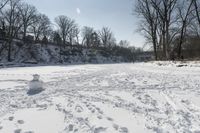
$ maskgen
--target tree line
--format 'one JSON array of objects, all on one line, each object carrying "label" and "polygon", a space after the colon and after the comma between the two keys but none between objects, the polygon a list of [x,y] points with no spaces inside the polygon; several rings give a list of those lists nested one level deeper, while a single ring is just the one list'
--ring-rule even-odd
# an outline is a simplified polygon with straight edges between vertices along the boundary
[{"label": "tree line", "polygon": [[[86,26],[82,28],[76,23],[76,21],[67,16],[63,15],[57,16],[54,21],[54,23],[52,23],[48,16],[39,12],[36,7],[25,2],[21,0],[0,0],[0,37],[4,42],[0,51],[5,48],[8,52],[7,56],[9,61],[11,61],[12,44],[15,39],[21,39],[24,43],[24,45],[30,43],[51,43],[49,42],[56,44],[60,46],[60,50],[65,48],[67,46],[81,45],[87,48],[97,48],[101,47],[108,49],[112,49],[113,47],[117,47],[125,49],[129,49],[129,41],[123,40],[117,43],[114,34],[109,27],[104,27],[100,30],[96,30],[92,27]],[[133,51],[134,48],[130,48]]]},{"label": "tree line", "polygon": [[200,53],[200,14],[200,0],[137,0],[134,13],[137,15],[140,20],[140,24],[138,30],[143,34],[146,39],[148,44],[152,46],[156,60],[161,59],[167,60],[182,59],[184,58],[184,52],[188,52],[190,54],[196,50]]}]

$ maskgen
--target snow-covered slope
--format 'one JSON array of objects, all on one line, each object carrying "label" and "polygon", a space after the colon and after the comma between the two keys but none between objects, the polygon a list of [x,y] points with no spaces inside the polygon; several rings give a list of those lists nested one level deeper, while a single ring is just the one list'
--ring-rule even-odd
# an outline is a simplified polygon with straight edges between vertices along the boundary
[{"label": "snow-covered slope", "polygon": [[[99,65],[86,65],[64,66],[51,66],[15,68],[10,68],[0,69],[0,133],[64,133],[154,133],[152,132],[160,133],[192,133],[200,133],[200,67],[194,67],[159,66],[151,63],[137,63],[135,64],[121,64]],[[32,78],[32,74],[40,74],[41,78],[45,83],[46,90],[38,94],[32,95],[27,94],[28,88],[28,83]]]},{"label": "snow-covered slope", "polygon": [[[80,46],[68,46],[60,48],[60,46],[53,44],[48,44],[46,45],[42,44],[22,45],[13,44],[12,47],[11,57],[12,61],[15,65],[16,63],[37,64],[45,64],[66,63],[74,64],[93,63],[108,63],[125,62],[129,62],[134,61],[129,56],[125,56],[123,52],[115,51],[116,50],[111,51],[107,49],[93,48],[88,48]],[[6,63],[7,61],[7,57],[8,53],[6,49],[4,49],[4,50],[0,52],[0,63]]]}]

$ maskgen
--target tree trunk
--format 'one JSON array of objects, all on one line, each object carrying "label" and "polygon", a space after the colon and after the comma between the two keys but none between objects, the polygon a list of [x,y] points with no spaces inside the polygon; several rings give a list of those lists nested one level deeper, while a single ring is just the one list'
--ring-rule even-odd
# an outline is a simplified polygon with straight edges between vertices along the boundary
[{"label": "tree trunk", "polygon": [[169,38],[170,40],[169,33],[169,23],[167,21],[166,28],[166,60],[169,60],[170,58],[170,51]]},{"label": "tree trunk", "polygon": [[11,45],[12,41],[10,39],[8,42],[8,62],[11,62]]},{"label": "tree trunk", "polygon": [[166,37],[165,28],[165,24],[163,23],[162,35],[162,39],[163,51],[163,58],[166,59]]},{"label": "tree trunk", "polygon": [[23,38],[24,44],[26,40],[26,33],[27,31],[25,25],[24,27]]},{"label": "tree trunk", "polygon": [[184,37],[183,38],[184,34],[183,36],[184,32],[184,29],[185,25],[184,23],[183,26],[181,30],[181,34],[178,48],[178,56],[179,60],[181,57],[182,49],[182,45]]}]

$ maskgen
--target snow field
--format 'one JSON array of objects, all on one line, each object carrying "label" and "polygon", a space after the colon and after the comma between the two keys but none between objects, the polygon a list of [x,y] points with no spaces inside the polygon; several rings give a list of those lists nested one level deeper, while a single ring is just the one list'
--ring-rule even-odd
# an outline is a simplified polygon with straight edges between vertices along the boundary
[{"label": "snow field", "polygon": [[[136,133],[165,133],[169,132],[171,133],[182,132],[189,133],[191,132],[196,133],[200,132],[200,68],[196,67],[177,67],[172,65],[166,66],[161,66],[151,63],[138,63],[134,64],[119,64],[97,65],[58,66],[32,67],[16,68],[0,69],[0,133],[19,133],[42,133],[46,132],[51,133]],[[28,81],[32,79],[32,74],[40,74],[41,78],[45,83],[45,91],[35,95],[28,95],[27,92]]]}]

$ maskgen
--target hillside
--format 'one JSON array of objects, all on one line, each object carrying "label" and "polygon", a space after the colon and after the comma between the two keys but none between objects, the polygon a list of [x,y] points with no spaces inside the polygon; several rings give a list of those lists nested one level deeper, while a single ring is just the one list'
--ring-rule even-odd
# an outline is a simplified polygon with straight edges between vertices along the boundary
[{"label": "hillside", "polygon": [[[129,49],[128,53],[123,51],[123,48],[120,48],[116,47],[111,49],[101,48],[89,48],[77,45],[75,46],[69,46],[61,47],[57,45],[53,44],[50,43],[45,45],[40,43],[34,44],[24,44],[20,42],[16,42],[12,44],[12,50],[11,55],[12,63],[16,63],[37,64],[46,64],[65,63],[69,63],[73,64],[82,63],[110,63],[125,62],[129,62],[133,61],[133,56]],[[0,62],[3,63],[7,63],[7,50],[3,47],[3,43],[1,43],[0,52]]]}]

